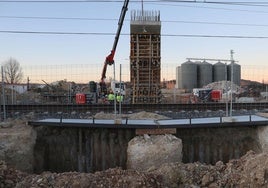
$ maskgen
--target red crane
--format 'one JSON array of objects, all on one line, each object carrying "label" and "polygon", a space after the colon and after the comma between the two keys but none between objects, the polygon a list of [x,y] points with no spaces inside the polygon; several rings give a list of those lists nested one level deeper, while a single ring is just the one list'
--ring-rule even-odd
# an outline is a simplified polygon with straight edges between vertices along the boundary
[{"label": "red crane", "polygon": [[107,93],[107,89],[105,81],[106,75],[107,66],[109,65],[113,65],[114,63],[114,57],[116,50],[116,49],[119,39],[122,27],[126,13],[128,9],[128,6],[129,0],[125,0],[122,8],[118,23],[118,28],[115,37],[112,49],[110,54],[106,57],[102,71],[101,77],[100,86],[101,93]]}]

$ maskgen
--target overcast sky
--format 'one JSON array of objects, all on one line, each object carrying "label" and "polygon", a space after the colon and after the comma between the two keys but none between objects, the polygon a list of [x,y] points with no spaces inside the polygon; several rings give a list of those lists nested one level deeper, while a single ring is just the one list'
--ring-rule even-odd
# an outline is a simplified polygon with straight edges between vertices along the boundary
[{"label": "overcast sky", "polygon": [[[84,67],[85,75],[88,67],[98,77],[101,73],[102,66],[105,58],[111,50],[123,1],[112,0],[108,1],[53,1],[27,1],[21,2],[9,0],[11,1],[0,1],[0,64],[11,57],[18,60],[23,67],[38,66],[46,67],[51,66],[51,70],[69,67],[76,70],[77,76],[83,73],[77,67]],[[234,50],[234,58],[242,66],[242,78],[268,82],[268,68],[267,64],[268,54],[268,1],[246,1],[231,1],[227,0],[217,1],[205,1],[199,0],[195,2],[168,1],[149,1],[143,0],[144,10],[159,10],[161,15],[161,53],[162,73],[162,79],[175,79],[175,69],[189,57],[201,58],[230,59],[230,50]],[[115,57],[115,63],[123,65],[125,72],[129,71],[129,52],[130,14],[131,10],[141,10],[141,1],[130,1],[129,6]],[[34,69],[31,74],[39,72]],[[111,74],[108,69],[108,78]],[[49,74],[46,70],[43,75]],[[66,70],[66,74],[70,73]]]}]

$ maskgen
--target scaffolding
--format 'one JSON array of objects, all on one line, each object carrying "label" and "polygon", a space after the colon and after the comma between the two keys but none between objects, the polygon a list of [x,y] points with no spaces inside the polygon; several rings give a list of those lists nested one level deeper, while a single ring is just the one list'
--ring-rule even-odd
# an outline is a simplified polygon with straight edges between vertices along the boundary
[{"label": "scaffolding", "polygon": [[131,16],[131,20],[130,31],[131,35],[130,42],[130,79],[132,87],[132,103],[136,104],[145,103],[161,103],[161,80],[160,76],[161,68],[161,61],[160,63],[161,56],[160,43],[161,45],[160,36],[161,27],[160,16],[160,12],[154,11],[132,11]]}]

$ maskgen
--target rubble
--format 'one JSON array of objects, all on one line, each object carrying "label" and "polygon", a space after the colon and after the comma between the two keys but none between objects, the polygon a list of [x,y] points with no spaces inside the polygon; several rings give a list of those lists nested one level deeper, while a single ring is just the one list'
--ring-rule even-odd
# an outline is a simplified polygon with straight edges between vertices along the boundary
[{"label": "rubble", "polygon": [[179,162],[177,163],[165,163],[158,168],[141,171],[130,169],[124,170],[120,168],[113,168],[103,171],[92,173],[86,173],[70,172],[58,173],[44,172],[41,174],[27,174],[9,167],[2,161],[0,161],[0,188],[13,187],[19,188],[38,187],[52,187],[56,188],[65,187],[111,187],[115,188],[128,187],[137,188],[141,187],[158,188],[167,187],[171,188],[180,187],[259,187],[263,188],[268,186],[268,180],[267,176],[268,166],[268,153],[263,153],[257,154],[251,151],[248,152],[248,153],[239,159],[231,160],[225,164],[219,160],[214,166],[212,165],[202,164],[198,162],[185,164]]},{"label": "rubble", "polygon": [[0,161],[0,188],[10,188],[15,187],[17,183],[22,181],[27,175],[27,174],[13,168],[7,166],[7,165],[4,161]]},{"label": "rubble", "polygon": [[186,164],[176,163],[166,164],[155,170],[149,172],[163,175],[163,182],[164,186],[173,187],[195,187],[193,186],[202,187],[267,187],[268,185],[267,170],[268,172],[268,153],[257,154],[250,150],[248,153],[239,159],[231,160],[225,164],[219,160],[214,166],[198,163],[200,162]]},{"label": "rubble", "polygon": [[115,168],[93,173],[89,173],[67,172],[58,174],[49,172],[45,172],[39,175],[29,175],[23,180],[17,184],[16,188],[41,187],[51,187],[58,188],[67,187],[71,188],[76,187],[99,188],[110,187],[116,188],[127,187],[144,187],[153,188],[162,187],[161,178],[157,175],[144,172],[141,172],[133,170],[123,170],[120,168]]}]

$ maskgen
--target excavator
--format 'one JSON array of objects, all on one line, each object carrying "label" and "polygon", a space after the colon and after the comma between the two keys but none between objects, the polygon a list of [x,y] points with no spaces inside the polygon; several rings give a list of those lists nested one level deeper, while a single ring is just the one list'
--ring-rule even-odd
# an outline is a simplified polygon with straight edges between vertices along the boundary
[{"label": "excavator", "polygon": [[100,90],[100,94],[107,94],[107,86],[105,82],[107,67],[109,65],[113,65],[114,63],[114,58],[116,50],[120,35],[124,20],[126,13],[128,9],[128,6],[129,0],[125,0],[122,8],[118,23],[118,26],[114,41],[112,49],[110,54],[106,57],[102,71],[100,83],[99,82]]}]

